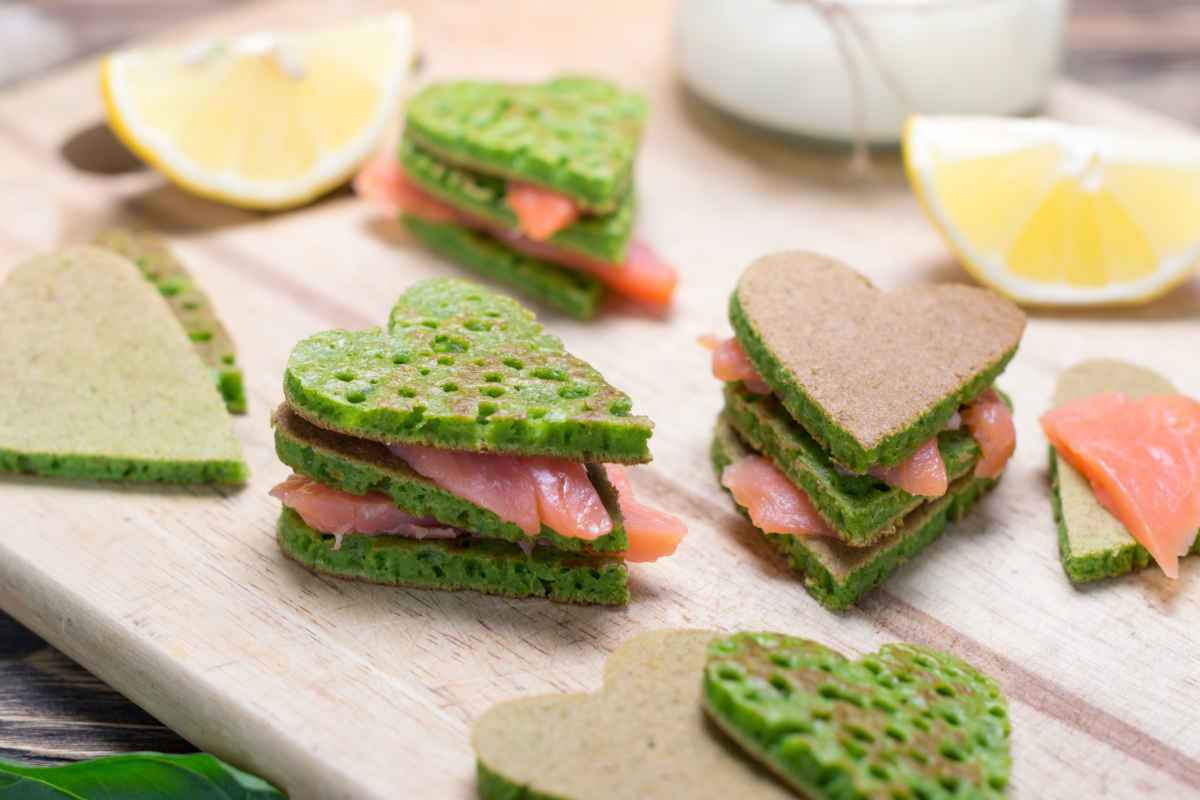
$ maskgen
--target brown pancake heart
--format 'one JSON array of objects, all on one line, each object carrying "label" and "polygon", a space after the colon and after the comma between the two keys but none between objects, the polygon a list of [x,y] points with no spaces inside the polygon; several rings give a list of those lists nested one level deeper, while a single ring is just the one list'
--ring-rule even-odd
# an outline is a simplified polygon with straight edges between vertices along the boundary
[{"label": "brown pancake heart", "polygon": [[989,387],[1015,352],[1025,326],[1025,316],[1013,303],[985,289],[955,284],[916,285],[885,293],[843,263],[811,253],[791,250],[762,257],[746,269],[731,300],[731,320],[744,350],[791,414],[845,466],[862,473],[875,464],[897,464],[943,427],[961,405]]}]

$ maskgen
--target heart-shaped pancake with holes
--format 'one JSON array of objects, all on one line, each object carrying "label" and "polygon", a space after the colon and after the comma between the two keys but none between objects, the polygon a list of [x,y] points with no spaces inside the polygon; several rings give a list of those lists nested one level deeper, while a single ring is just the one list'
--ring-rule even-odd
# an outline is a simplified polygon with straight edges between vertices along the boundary
[{"label": "heart-shaped pancake with holes", "polygon": [[645,99],[606,81],[579,76],[564,76],[537,84],[512,84],[478,81],[457,81],[432,84],[413,97],[407,106],[404,137],[433,154],[441,161],[550,188],[573,198],[581,207],[597,215],[616,211],[632,183],[633,164],[647,111]]},{"label": "heart-shaped pancake with holes", "polygon": [[710,718],[748,753],[761,761],[805,796],[817,800],[852,797],[923,798],[1002,798],[1008,782],[1010,729],[1006,702],[995,681],[951,655],[914,645],[890,644],[854,662],[819,643],[779,634],[740,633],[711,642],[704,675],[703,701]]},{"label": "heart-shaped pancake with holes", "polygon": [[720,634],[710,631],[669,630],[646,633],[627,640],[606,662],[603,690],[590,694],[551,695],[513,700],[493,707],[476,722],[472,738],[478,761],[479,793],[485,800],[551,798],[558,800],[643,800],[647,798],[687,798],[693,800],[782,800],[792,797],[787,788],[737,749],[706,721],[700,702],[700,676],[704,668],[708,643]]},{"label": "heart-shaped pancake with holes", "polygon": [[520,455],[549,455],[587,462],[636,463],[650,461],[647,443],[653,426],[647,418],[631,415],[631,401],[588,364],[566,352],[558,339],[544,332],[532,314],[515,301],[463,280],[436,280],[420,283],[403,294],[391,312],[388,331],[325,331],[300,342],[291,352],[283,384],[290,409],[319,427],[360,438],[392,443],[411,443],[453,450]]},{"label": "heart-shaped pancake with holes", "polygon": [[873,466],[896,464],[945,427],[958,408],[989,387],[1014,354],[1025,326],[1025,315],[1010,302],[982,288],[950,284],[912,286],[885,293],[850,268],[834,260],[806,252],[781,252],[758,259],[745,271],[731,300],[730,315],[737,337],[751,361],[793,417],[845,467],[863,473]]}]

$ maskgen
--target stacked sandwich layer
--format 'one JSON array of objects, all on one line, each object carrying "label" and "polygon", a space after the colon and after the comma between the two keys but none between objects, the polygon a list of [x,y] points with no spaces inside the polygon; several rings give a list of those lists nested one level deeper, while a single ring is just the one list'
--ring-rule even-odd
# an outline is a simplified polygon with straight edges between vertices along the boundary
[{"label": "stacked sandwich layer", "polygon": [[847,607],[936,539],[949,521],[960,519],[999,477],[1016,444],[1008,403],[991,385],[1017,349],[1025,318],[1012,304],[982,290],[946,285],[884,295],[847,267],[809,254],[784,253],[762,259],[747,269],[730,303],[735,338],[714,345],[713,373],[725,383],[725,404],[714,435],[712,458],[723,486],[803,578],[808,591],[834,610]]},{"label": "stacked sandwich layer", "polygon": [[633,166],[647,109],[642,98],[603,81],[572,76],[530,86],[468,81],[437,84],[421,92],[409,104],[398,162],[386,157],[373,163],[359,177],[356,186],[366,197],[400,214],[410,232],[430,248],[459,263],[572,316],[585,319],[594,315],[607,289],[657,309],[668,306],[678,276],[645,245],[631,239],[634,216]]},{"label": "stacked sandwich layer", "polygon": [[284,381],[286,403],[274,414],[276,452],[295,474],[272,492],[284,502],[278,539],[286,554],[315,570],[380,583],[539,597],[565,602],[619,604],[628,602],[626,561],[650,561],[672,553],[685,532],[680,521],[636,503],[622,465],[649,462],[650,420],[632,415],[630,398],[606,383],[591,366],[565,352],[559,340],[544,332],[531,313],[510,299],[464,281],[444,280],[420,283],[404,294],[392,309],[387,330],[323,332],[301,342],[292,351]]}]

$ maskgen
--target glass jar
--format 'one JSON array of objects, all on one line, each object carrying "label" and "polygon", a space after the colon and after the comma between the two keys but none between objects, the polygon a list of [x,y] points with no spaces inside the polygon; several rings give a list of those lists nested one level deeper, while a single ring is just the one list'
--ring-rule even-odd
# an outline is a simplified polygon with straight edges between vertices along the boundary
[{"label": "glass jar", "polygon": [[700,97],[733,114],[762,125],[819,138],[890,143],[898,140],[909,113],[972,114],[1013,114],[1034,111],[1042,105],[1059,68],[1068,0],[737,0],[680,0],[675,18],[676,60],[685,83]]}]

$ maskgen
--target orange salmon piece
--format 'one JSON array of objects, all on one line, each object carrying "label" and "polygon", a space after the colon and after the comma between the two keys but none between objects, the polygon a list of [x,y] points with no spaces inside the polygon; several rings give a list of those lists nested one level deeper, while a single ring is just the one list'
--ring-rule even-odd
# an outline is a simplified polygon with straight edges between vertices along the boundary
[{"label": "orange salmon piece", "polygon": [[575,222],[580,217],[580,209],[575,200],[559,192],[533,184],[516,181],[508,181],[505,202],[517,216],[519,229],[524,235],[537,242],[545,241],[559,231]]},{"label": "orange salmon piece", "polygon": [[618,501],[629,543],[624,555],[625,560],[631,562],[650,562],[673,554],[687,533],[686,525],[679,519],[669,514],[644,505],[637,501],[625,470],[621,466],[609,464],[605,466],[608,478],[618,493]]},{"label": "orange salmon piece", "polygon": [[501,518],[518,526],[529,536],[538,536],[543,525],[565,537],[591,540],[612,532],[612,521],[587,473],[584,464],[550,457],[523,457],[441,450],[429,447],[408,445],[391,445],[389,449],[416,471],[447,491],[489,510]]},{"label": "orange salmon piece", "polygon": [[606,263],[576,252],[567,250],[553,244],[535,241],[524,235],[486,225],[487,231],[521,253],[588,273],[598,278],[608,287],[621,294],[646,305],[657,311],[663,311],[669,306],[678,282],[678,274],[673,266],[660,258],[650,246],[638,240],[631,240],[627,248],[626,260],[621,263]]},{"label": "orange salmon piece", "polygon": [[389,215],[409,213],[431,222],[459,222],[459,215],[454,209],[422,191],[407,178],[396,159],[387,153],[380,153],[371,159],[354,178],[353,185],[354,191],[374,208]]},{"label": "orange salmon piece", "polygon": [[787,479],[779,469],[765,457],[751,455],[727,466],[722,473],[721,482],[732,494],[737,503],[746,509],[754,525],[765,532],[803,536],[832,536],[832,531],[817,511],[806,494]]},{"label": "orange salmon piece", "polygon": [[615,291],[632,299],[661,310],[669,306],[679,279],[678,273],[672,265],[665,261],[646,243],[636,239],[629,242],[626,259],[623,263],[615,265],[594,262],[584,269],[600,279]]},{"label": "orange salmon piece", "polygon": [[878,467],[873,468],[868,472],[889,485],[903,490],[913,495],[934,498],[943,496],[949,488],[948,474],[938,446],[938,438],[934,436],[917,449],[908,459],[891,467],[882,468]]},{"label": "orange salmon piece", "polygon": [[389,496],[378,492],[356,495],[325,485],[299,474],[293,474],[272,489],[269,494],[298,513],[306,524],[318,531],[338,536],[338,548],[343,534],[375,535],[380,534],[392,534],[421,539],[430,538],[455,538],[460,534],[456,529],[440,526],[437,520],[416,518],[399,509]]},{"label": "orange salmon piece", "polygon": [[520,459],[527,463],[536,488],[538,514],[543,525],[568,537],[591,540],[612,532],[612,521],[583,464],[549,457]]},{"label": "orange salmon piece", "polygon": [[388,448],[418,473],[428,478],[440,487],[494,513],[502,519],[516,525],[529,536],[539,535],[541,525],[538,504],[538,488],[528,467],[518,457],[439,450],[430,447],[407,445],[392,445]]},{"label": "orange salmon piece", "polygon": [[1016,446],[1016,434],[1011,411],[994,389],[990,388],[961,410],[962,421],[981,448],[982,456],[975,469],[975,477],[993,479],[1002,473]]},{"label": "orange salmon piece", "polygon": [[[750,392],[757,394],[770,394],[772,390],[761,377],[736,339],[732,337],[715,343],[712,347],[712,374],[719,380],[726,382],[741,381]],[[701,345],[707,347],[712,340],[702,340]]]}]

